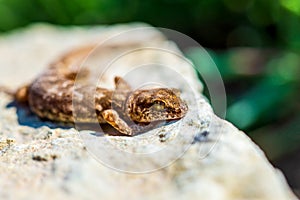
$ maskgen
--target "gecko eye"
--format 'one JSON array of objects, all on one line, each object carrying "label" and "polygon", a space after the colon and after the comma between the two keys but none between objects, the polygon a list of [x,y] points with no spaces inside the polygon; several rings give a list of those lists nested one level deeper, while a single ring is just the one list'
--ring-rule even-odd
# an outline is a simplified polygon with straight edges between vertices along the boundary
[{"label": "gecko eye", "polygon": [[159,101],[157,100],[153,102],[152,109],[157,111],[161,111],[165,109],[165,103],[163,101]]}]

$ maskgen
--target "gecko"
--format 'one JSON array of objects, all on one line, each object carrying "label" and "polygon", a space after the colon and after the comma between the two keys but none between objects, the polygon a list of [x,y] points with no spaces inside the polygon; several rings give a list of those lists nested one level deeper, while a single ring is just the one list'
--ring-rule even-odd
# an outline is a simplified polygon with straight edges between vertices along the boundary
[{"label": "gecko", "polygon": [[[78,85],[74,86],[76,78],[79,74],[79,62],[78,55],[85,55],[89,52],[91,48],[80,48],[68,53],[60,59],[52,64],[31,83],[18,89],[15,96],[18,101],[25,102],[29,105],[31,111],[41,118],[68,123],[108,123],[119,132],[128,136],[132,136],[144,131],[152,127],[150,124],[156,124],[156,122],[178,120],[184,117],[189,109],[186,102],[181,99],[179,90],[175,88],[161,88],[141,89],[133,90],[129,84],[124,79],[119,76],[114,77],[115,90],[113,90],[81,83]],[[81,76],[88,76],[90,71],[86,70]],[[74,106],[76,103],[76,113]]]}]

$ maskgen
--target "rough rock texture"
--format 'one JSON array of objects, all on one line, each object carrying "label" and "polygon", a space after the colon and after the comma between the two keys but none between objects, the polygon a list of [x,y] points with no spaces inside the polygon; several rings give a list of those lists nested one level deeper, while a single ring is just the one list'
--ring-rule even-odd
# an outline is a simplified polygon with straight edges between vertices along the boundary
[{"label": "rough rock texture", "polygon": [[[109,86],[112,75],[120,73],[124,75],[123,69],[131,70],[132,64],[139,65],[146,60],[162,62],[171,67],[168,72],[163,68],[146,68],[127,77],[132,84],[139,84],[139,80],[144,80],[155,75],[155,81],[162,80],[162,84],[166,84],[164,81],[180,74],[187,83],[186,85],[171,80],[170,84],[183,90],[183,96],[190,105],[190,112],[184,119],[134,137],[110,136],[106,135],[96,126],[97,131],[59,128],[53,123],[41,121],[28,112],[28,108],[13,103],[12,97],[4,93],[0,93],[0,199],[142,199],[226,199],[230,200],[253,199],[296,199],[287,184],[281,172],[273,168],[259,148],[243,133],[227,122],[216,117],[208,104],[201,95],[188,96],[192,91],[201,91],[202,87],[188,63],[164,53],[157,54],[145,51],[117,61],[122,64],[122,69],[113,68],[104,76]],[[68,49],[84,44],[103,40],[122,31],[146,25],[141,24],[123,25],[123,26],[63,29],[46,25],[37,25],[0,38],[0,70],[0,85],[14,89],[31,80],[51,62]],[[131,41],[155,43],[154,46],[180,53],[172,42],[166,41],[160,33],[152,29],[144,34],[130,34],[113,42],[121,43]],[[169,71],[177,72],[170,77]]]}]

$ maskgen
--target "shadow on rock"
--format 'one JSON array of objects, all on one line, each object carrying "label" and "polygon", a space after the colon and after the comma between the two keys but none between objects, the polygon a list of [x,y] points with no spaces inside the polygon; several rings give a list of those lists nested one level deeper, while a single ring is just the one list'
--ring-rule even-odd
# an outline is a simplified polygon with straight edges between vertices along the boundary
[{"label": "shadow on rock", "polygon": [[74,127],[74,125],[70,124],[59,123],[48,121],[50,120],[45,120],[40,118],[36,115],[30,110],[28,105],[24,103],[20,103],[16,101],[11,101],[6,107],[8,108],[15,107],[18,119],[18,123],[21,125],[28,126],[34,128],[38,128],[43,126],[47,126],[50,128],[57,128],[68,129]]}]

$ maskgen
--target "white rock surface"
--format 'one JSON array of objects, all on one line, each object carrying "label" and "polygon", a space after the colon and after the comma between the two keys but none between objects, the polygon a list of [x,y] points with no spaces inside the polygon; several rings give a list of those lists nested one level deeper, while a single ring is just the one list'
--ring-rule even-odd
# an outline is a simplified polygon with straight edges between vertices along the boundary
[{"label": "white rock surface", "polygon": [[[273,168],[259,148],[243,133],[227,122],[216,117],[212,112],[211,108],[201,95],[191,98],[188,94],[194,91],[201,91],[202,87],[192,69],[186,61],[174,58],[174,52],[180,53],[172,42],[166,41],[160,33],[152,29],[144,34],[131,34],[116,38],[116,43],[134,41],[172,51],[171,54],[143,51],[115,62],[121,64],[123,68],[111,67],[106,75],[107,85],[111,84],[111,77],[119,73],[125,75],[132,66],[138,66],[146,61],[155,61],[171,67],[167,72],[160,68],[145,69],[140,76],[133,72],[127,77],[132,84],[139,84],[139,80],[144,80],[155,75],[157,81],[181,88],[190,106],[188,116],[177,122],[134,137],[109,136],[87,130],[79,132],[73,128],[69,129],[50,128],[45,126],[34,128],[35,121],[26,126],[20,119],[27,116],[23,107],[6,107],[13,99],[4,93],[0,93],[0,199],[210,199],[214,200],[269,199],[296,199],[287,184],[281,172]],[[13,89],[31,80],[60,55],[71,48],[96,41],[103,41],[109,37],[122,31],[147,26],[142,24],[133,24],[108,27],[80,28],[60,28],[47,25],[36,25],[17,32],[1,36],[0,41],[0,70],[0,84]],[[187,83],[187,85],[172,81],[166,83],[165,79],[171,80],[170,71],[180,74]]]}]

